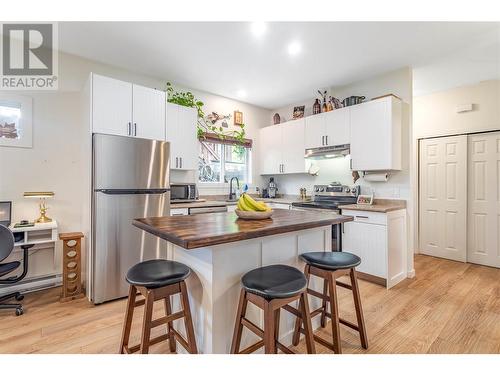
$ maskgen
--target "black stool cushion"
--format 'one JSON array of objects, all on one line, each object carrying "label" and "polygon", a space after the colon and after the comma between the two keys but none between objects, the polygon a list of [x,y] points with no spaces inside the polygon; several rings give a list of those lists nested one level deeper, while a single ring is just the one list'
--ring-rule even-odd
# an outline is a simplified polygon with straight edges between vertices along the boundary
[{"label": "black stool cushion", "polygon": [[126,275],[126,279],[129,284],[136,286],[140,286],[152,289],[170,285],[181,281],[187,278],[191,271],[189,267],[181,263],[173,261],[158,259],[141,262],[137,264],[130,269]]},{"label": "black stool cushion", "polygon": [[307,281],[305,275],[300,271],[293,267],[285,265],[273,265],[255,269],[245,274],[242,278],[242,282],[243,286],[246,291],[263,297],[268,300],[278,298],[285,298],[294,296],[304,291],[307,285]]},{"label": "black stool cushion", "polygon": [[310,265],[323,269],[331,270],[346,269],[352,268],[357,266],[361,263],[361,259],[357,256],[351,253],[345,252],[333,252],[327,251],[325,252],[313,252],[305,253],[301,254],[300,258]]}]

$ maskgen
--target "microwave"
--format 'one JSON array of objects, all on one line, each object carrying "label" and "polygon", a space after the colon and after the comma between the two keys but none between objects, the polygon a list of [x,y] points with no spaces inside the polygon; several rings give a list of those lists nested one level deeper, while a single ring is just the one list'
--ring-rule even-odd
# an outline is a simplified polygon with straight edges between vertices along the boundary
[{"label": "microwave", "polygon": [[197,189],[196,184],[192,183],[174,183],[170,185],[171,197],[171,202],[175,203],[176,202],[180,203],[185,202],[196,201],[198,198],[198,193]]}]

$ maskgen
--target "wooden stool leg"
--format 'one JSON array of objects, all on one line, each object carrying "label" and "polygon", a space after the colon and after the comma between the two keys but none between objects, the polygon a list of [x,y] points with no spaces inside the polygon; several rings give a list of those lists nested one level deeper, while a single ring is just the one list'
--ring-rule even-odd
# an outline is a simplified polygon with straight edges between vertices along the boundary
[{"label": "wooden stool leg", "polygon": [[306,292],[302,292],[300,299],[300,302],[302,319],[304,326],[305,336],[307,351],[308,354],[315,354],[315,347],[311,319],[308,300]]},{"label": "wooden stool leg", "polygon": [[129,293],[126,312],[124,320],[124,324],[122,334],[120,350],[120,354],[127,353],[123,348],[128,347],[131,329],[134,309],[135,307],[135,303],[137,291],[135,287],[131,285],[129,288]]},{"label": "wooden stool leg", "polygon": [[246,292],[243,288],[240,293],[240,297],[238,305],[233,334],[231,349],[231,354],[238,354],[240,350],[241,338],[242,336],[243,326],[240,321],[245,317],[247,305]]},{"label": "wooden stool leg", "polygon": [[[173,322],[169,322],[167,325],[167,331],[169,344],[169,348],[170,352],[175,352],[176,350],[176,341],[175,336],[173,332]],[[172,312],[170,296],[166,296],[164,300],[165,310],[165,314],[168,316],[172,314]]]},{"label": "wooden stool leg", "polygon": [[334,276],[330,273],[328,276],[328,280],[330,303],[330,309],[332,317],[331,321],[333,342],[334,350],[337,354],[341,354],[340,333],[339,319],[338,310],[338,304],[337,297],[336,284]]},{"label": "wooden stool leg", "polygon": [[[300,331],[302,324],[302,318],[296,317],[294,331],[292,339],[292,344],[293,346],[297,346],[299,344],[300,338]],[[299,300],[298,305],[298,309],[301,313],[303,309],[301,304],[302,304],[301,300]]]},{"label": "wooden stool leg", "polygon": [[[292,339],[292,345],[296,347],[299,343],[300,339],[300,331],[302,324],[302,319],[298,317],[297,316],[295,323],[294,333]],[[310,274],[310,266],[306,263],[304,270],[304,274],[306,277],[307,281],[307,285],[309,288]],[[301,311],[300,300],[299,298],[298,310]]]},{"label": "wooden stool leg", "polygon": [[273,354],[276,352],[275,331],[275,319],[274,312],[269,302],[266,301],[264,307],[264,340],[265,354]]},{"label": "wooden stool leg", "polygon": [[190,308],[187,290],[185,282],[181,280],[180,284],[182,304],[185,316],[184,317],[185,323],[185,327],[189,349],[190,354],[197,354],[197,348],[194,331],[193,323]]},{"label": "wooden stool leg", "polygon": [[[321,322],[321,327],[324,328],[326,327],[327,321],[326,312],[327,314],[327,300],[323,298],[322,303]],[[324,279],[323,282],[323,295],[326,296],[327,296],[328,288],[328,284],[326,279]]]},{"label": "wooden stool leg", "polygon": [[142,354],[147,354],[149,351],[150,342],[151,326],[153,309],[154,301],[154,290],[147,290],[146,297],[144,313],[142,329],[142,334],[141,341],[140,350]]},{"label": "wooden stool leg", "polygon": [[366,330],[362,308],[358,282],[357,279],[356,272],[354,268],[352,268],[350,274],[351,283],[354,301],[356,312],[358,327],[360,338],[361,344],[364,349],[368,349],[368,342]]},{"label": "wooden stool leg", "polygon": [[[275,312],[275,333],[274,338],[275,336],[275,342],[278,342],[279,338],[279,332],[280,314],[280,308],[278,308]],[[276,354],[278,353],[278,349],[276,345],[274,354]]]}]

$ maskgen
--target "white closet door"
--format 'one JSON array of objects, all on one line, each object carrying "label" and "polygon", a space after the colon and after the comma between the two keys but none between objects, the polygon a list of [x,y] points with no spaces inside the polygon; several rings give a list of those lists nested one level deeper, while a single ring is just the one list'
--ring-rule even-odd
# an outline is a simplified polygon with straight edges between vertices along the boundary
[{"label": "white closet door", "polygon": [[453,136],[447,137],[421,140],[420,145],[420,171],[419,175],[420,191],[419,237],[420,251],[424,254],[460,261],[466,262],[467,216],[467,136]]},{"label": "white closet door", "polygon": [[467,258],[468,262],[496,267],[500,267],[500,250],[499,246],[500,226],[500,132],[469,135],[469,173],[468,226],[468,241]]}]

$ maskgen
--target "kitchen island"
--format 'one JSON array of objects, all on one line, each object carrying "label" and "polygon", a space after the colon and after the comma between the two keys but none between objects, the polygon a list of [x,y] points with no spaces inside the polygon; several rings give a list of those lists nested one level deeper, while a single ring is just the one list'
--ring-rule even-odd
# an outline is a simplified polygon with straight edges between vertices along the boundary
[{"label": "kitchen island", "polygon": [[[304,264],[297,258],[301,253],[315,251],[331,251],[331,226],[353,220],[350,217],[321,212],[299,211],[276,209],[271,219],[253,221],[239,220],[234,212],[226,212],[187,216],[142,218],[134,220],[134,225],[169,242],[168,258],[188,265],[194,271],[186,281],[188,288],[198,349],[203,353],[229,353],[240,289],[240,280],[243,274],[255,268],[272,264],[287,264],[303,270]],[[286,344],[290,344],[294,321],[293,316],[283,312],[280,323],[280,339]],[[247,317],[258,325],[262,325],[261,311],[250,304],[247,311]],[[251,332],[243,330],[242,348],[254,343],[257,339]],[[311,308],[319,307],[319,300],[310,298]],[[322,285],[316,285],[317,280],[312,280],[312,287],[321,291]],[[319,320],[313,320],[313,327],[319,326]],[[183,333],[183,324],[178,324],[177,328]],[[179,306],[179,301],[174,299],[174,306]]]}]

